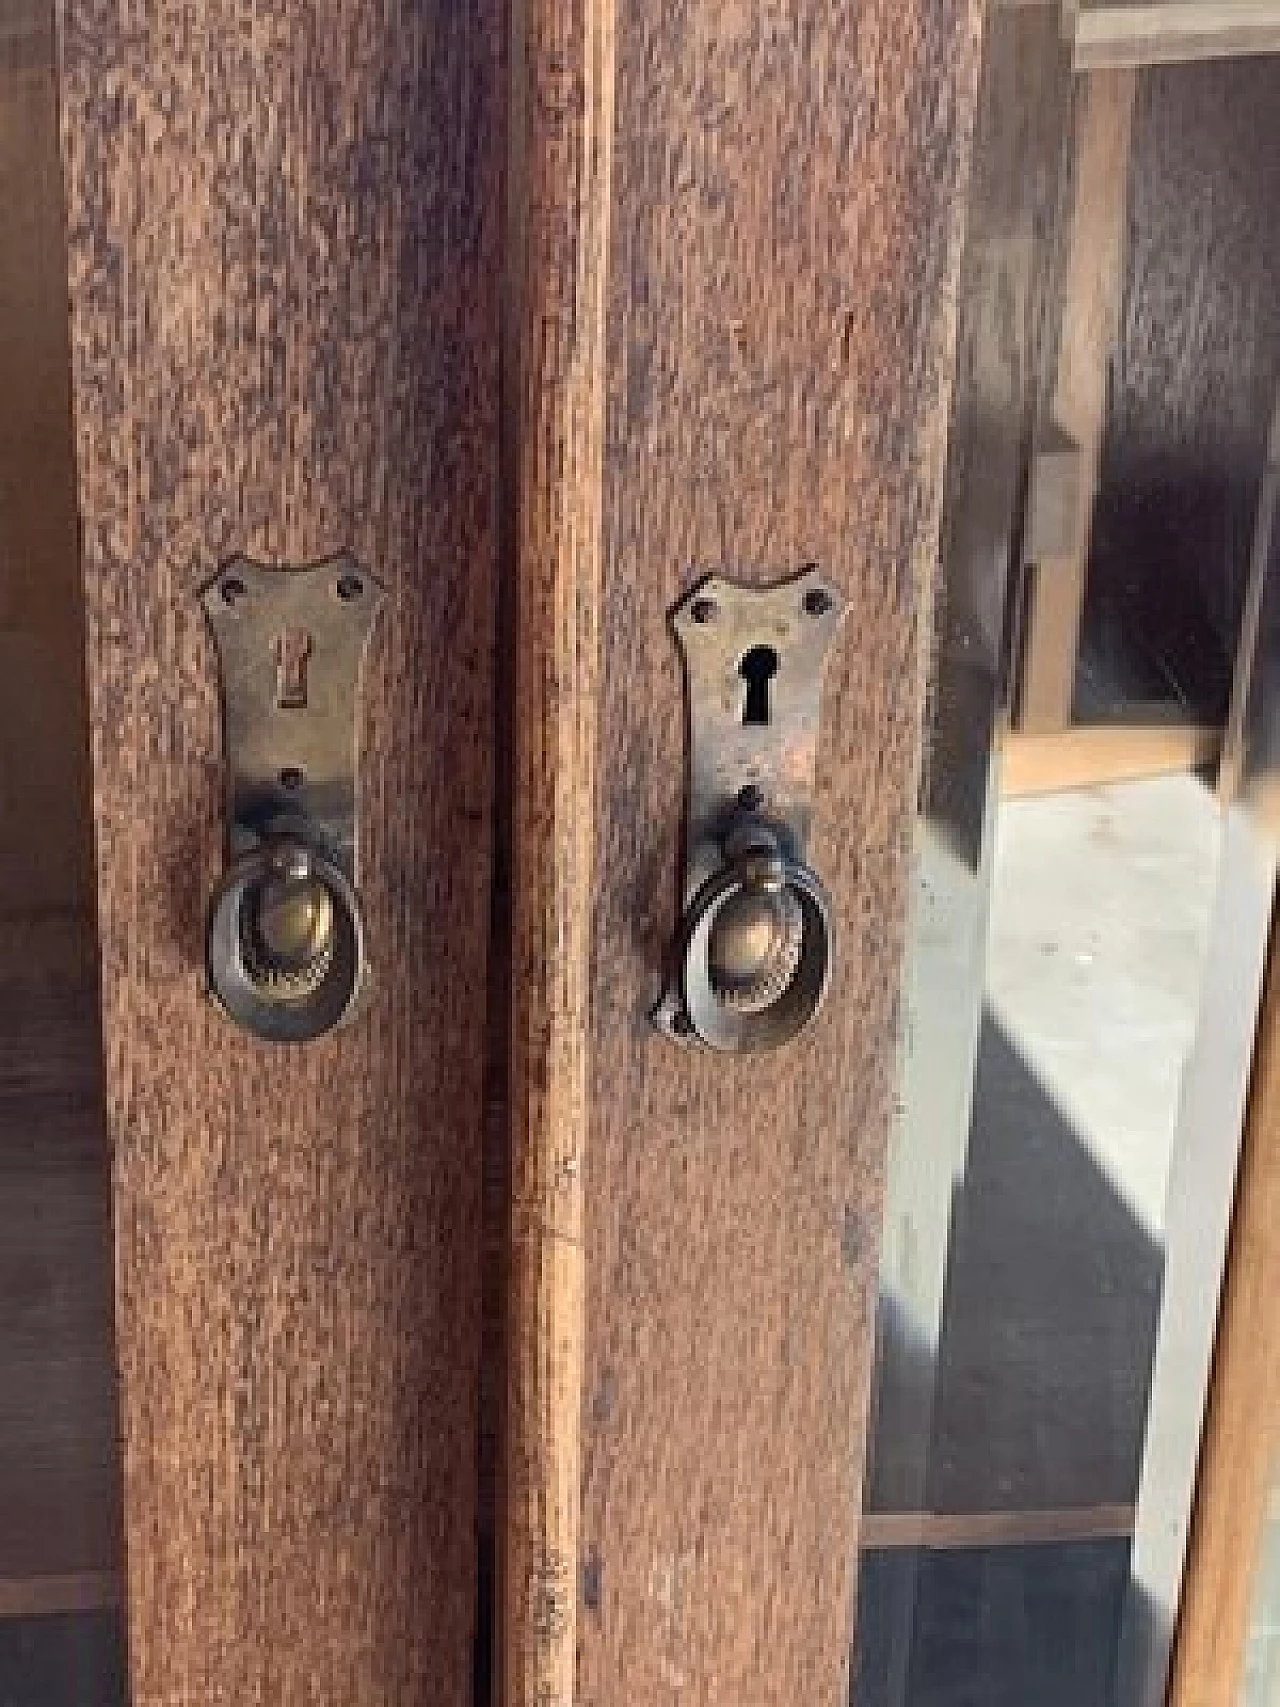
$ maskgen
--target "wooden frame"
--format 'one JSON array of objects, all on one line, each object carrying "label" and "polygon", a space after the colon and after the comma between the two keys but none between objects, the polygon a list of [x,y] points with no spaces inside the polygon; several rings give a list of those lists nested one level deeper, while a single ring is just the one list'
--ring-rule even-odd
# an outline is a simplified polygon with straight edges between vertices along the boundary
[{"label": "wooden frame", "polygon": [[1073,149],[1073,199],[1065,230],[1060,315],[1052,382],[1032,465],[1024,545],[1028,571],[1021,677],[1015,715],[1019,731],[1034,735],[1057,733],[1070,725],[1095,490],[1105,417],[1108,362],[1115,335],[1123,275],[1124,216],[1127,200],[1129,152],[1135,83],[1131,72],[1100,73],[1078,86]]},{"label": "wooden frame", "polygon": [[1238,1707],[1257,1559],[1280,1445],[1280,1098],[1280,932],[1274,929],[1240,1168],[1187,1567],[1173,1660],[1169,1707]]}]

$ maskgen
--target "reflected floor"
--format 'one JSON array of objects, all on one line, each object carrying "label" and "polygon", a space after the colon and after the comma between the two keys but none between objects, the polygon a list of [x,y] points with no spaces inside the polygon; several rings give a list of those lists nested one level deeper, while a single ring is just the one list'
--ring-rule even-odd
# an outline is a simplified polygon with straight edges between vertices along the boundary
[{"label": "reflected floor", "polygon": [[[861,1702],[882,1707],[1023,1701],[1099,1703],[1096,1681],[1113,1656],[1129,1553],[1121,1529],[1136,1492],[1161,1277],[1163,1197],[1183,1064],[1194,1029],[1216,868],[1218,816],[1213,792],[1189,775],[1003,803],[998,814],[989,955],[967,1163],[952,1209],[940,1356],[935,1373],[926,1336],[892,1298],[882,1300],[881,1329],[892,1350],[884,1357],[869,1511],[886,1511],[876,1497],[904,1484],[895,1468],[891,1419],[933,1402],[927,1511],[1006,1518],[1002,1547],[956,1546],[964,1526],[938,1526],[935,1550],[896,1547],[863,1555]],[[1094,1540],[1020,1541],[1018,1514],[1095,1513],[1108,1535]],[[881,1650],[914,1582],[915,1613],[909,1665]],[[888,1677],[910,1677],[905,1698],[888,1689]]]}]

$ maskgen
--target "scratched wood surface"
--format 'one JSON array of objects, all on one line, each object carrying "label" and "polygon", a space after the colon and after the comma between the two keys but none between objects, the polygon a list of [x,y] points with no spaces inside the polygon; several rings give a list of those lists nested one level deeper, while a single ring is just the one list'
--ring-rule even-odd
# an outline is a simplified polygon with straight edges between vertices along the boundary
[{"label": "scratched wood surface", "polygon": [[583,1346],[583,1158],[591,1117],[588,1082],[602,576],[601,542],[605,380],[605,312],[611,205],[615,24],[614,0],[535,0],[514,9],[507,267],[505,512],[510,518],[511,647],[511,833],[514,879],[510,917],[511,1006],[509,1032],[511,1177],[501,1632],[502,1707],[549,1707],[574,1700],[579,1615],[573,1563],[579,1552]]},{"label": "scratched wood surface", "polygon": [[[584,1514],[579,1558],[558,1563],[580,1583],[578,1699],[585,1704],[698,1702],[701,1707],[838,1702],[847,1686],[859,1504],[901,957],[954,330],[954,294],[978,65],[979,5],[968,0],[872,0],[850,7],[801,0],[784,10],[694,0],[682,5],[619,7],[607,335],[603,617],[590,1056],[591,1115],[585,1154]],[[831,889],[841,938],[829,1007],[808,1036],[778,1055],[745,1060],[684,1053],[653,1033],[647,1018],[674,923],[684,759],[682,678],[666,612],[696,576],[713,569],[761,582],[812,561],[845,589],[853,607],[831,664],[822,735],[813,858]]]},{"label": "scratched wood surface", "polygon": [[[481,1092],[488,910],[499,266],[504,109],[502,12],[496,2],[278,5],[259,0],[62,0],[59,17],[76,437],[83,539],[123,1422],[130,1651],[135,1704],[448,1704],[469,1700],[474,1626]],[[204,906],[221,864],[222,779],[215,666],[195,589],[234,551],[302,562],[345,545],[386,581],[391,594],[372,648],[361,726],[364,884],[378,992],[370,1011],[350,1032],[302,1051],[274,1051],[239,1034],[211,1010],[200,989]]]}]

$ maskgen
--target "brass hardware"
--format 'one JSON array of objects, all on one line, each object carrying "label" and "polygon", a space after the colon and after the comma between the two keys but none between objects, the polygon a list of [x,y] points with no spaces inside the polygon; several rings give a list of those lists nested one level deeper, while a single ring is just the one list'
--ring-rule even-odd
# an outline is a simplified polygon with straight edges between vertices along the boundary
[{"label": "brass hardware", "polygon": [[223,567],[201,594],[219,653],[228,785],[228,867],[211,900],[205,952],[211,993],[231,1018],[266,1041],[306,1042],[349,1020],[358,1011],[369,977],[362,909],[358,892],[356,816],[356,711],[363,660],[383,589],[348,553],[305,568],[272,568],[239,557]]},{"label": "brass hardware", "polygon": [[812,812],[823,667],[845,611],[845,600],[813,567],[772,587],[752,588],[708,575],[675,607],[671,620],[685,666],[689,732],[684,911],[663,994],[652,1015],[658,1028],[678,1041],[739,1053],[775,1048],[797,1035],[820,1008],[830,977],[835,930],[827,895],[804,858]]},{"label": "brass hardware", "polygon": [[281,838],[267,846],[266,870],[248,897],[242,920],[246,966],[256,987],[283,1000],[313,993],[332,966],[336,933],[333,894],[318,874],[312,852],[301,842]]}]

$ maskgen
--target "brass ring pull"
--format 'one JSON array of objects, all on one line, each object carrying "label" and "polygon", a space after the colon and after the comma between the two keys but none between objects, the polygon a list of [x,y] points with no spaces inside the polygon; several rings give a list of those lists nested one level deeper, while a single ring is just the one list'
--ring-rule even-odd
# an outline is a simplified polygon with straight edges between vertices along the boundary
[{"label": "brass ring pull", "polygon": [[805,858],[815,782],[822,674],[846,607],[839,592],[812,566],[769,586],[747,586],[713,575],[700,580],[672,611],[671,620],[684,663],[689,733],[683,907],[662,996],[653,1012],[654,1024],[675,1040],[733,1054],[777,1048],[795,1038],[819,1012],[830,981],[834,954],[834,920],[827,893]]},{"label": "brass ring pull", "polygon": [[237,860],[221,879],[211,902],[207,939],[207,968],[211,991],[230,1018],[265,1041],[295,1043],[311,1041],[344,1022],[356,1008],[364,979],[366,936],[357,892],[336,864],[294,837],[271,838]]},{"label": "brass ring pull", "polygon": [[795,1038],[819,1011],[829,985],[833,954],[833,928],[829,902],[822,886],[810,868],[783,855],[779,830],[756,819],[733,823],[725,839],[725,866],[702,886],[685,912],[665,1027],[674,1035],[725,1052],[751,1053],[778,1047]]}]

